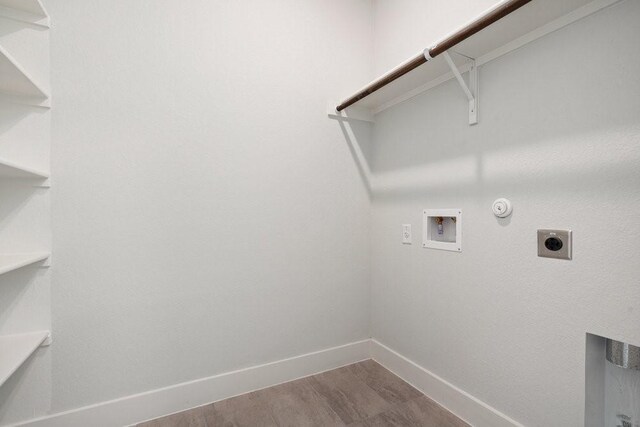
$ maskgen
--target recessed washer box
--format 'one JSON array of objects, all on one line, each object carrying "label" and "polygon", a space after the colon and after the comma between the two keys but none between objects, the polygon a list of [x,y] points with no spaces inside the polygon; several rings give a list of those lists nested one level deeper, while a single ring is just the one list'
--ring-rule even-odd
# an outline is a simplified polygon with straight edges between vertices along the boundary
[{"label": "recessed washer box", "polygon": [[451,251],[461,252],[462,248],[462,213],[461,209],[425,209],[423,212],[423,247],[427,248]]}]

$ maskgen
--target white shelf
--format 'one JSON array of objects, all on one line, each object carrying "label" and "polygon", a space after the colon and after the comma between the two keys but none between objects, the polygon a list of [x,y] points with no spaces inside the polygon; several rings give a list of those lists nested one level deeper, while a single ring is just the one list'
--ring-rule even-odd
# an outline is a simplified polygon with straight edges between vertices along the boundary
[{"label": "white shelf", "polygon": [[16,179],[14,178],[31,179],[38,179],[43,180],[48,179],[49,175],[47,173],[40,171],[27,167],[22,166],[6,160],[0,158],[0,178],[9,178]]},{"label": "white shelf", "polygon": [[44,344],[50,334],[49,331],[40,331],[37,332],[15,335],[0,336],[0,386],[2,386],[11,376],[35,351],[39,347]]},{"label": "white shelf", "polygon": [[51,254],[44,252],[38,252],[36,253],[28,253],[6,254],[0,254],[0,275],[38,262],[46,260]]},{"label": "white shelf", "polygon": [[[621,0],[534,0],[455,46],[450,50],[475,59],[477,67],[526,44],[613,4]],[[444,57],[440,55],[411,71],[400,78],[354,104],[355,110],[351,106],[345,110],[352,109],[351,116],[357,119],[358,110],[375,114],[421,93],[454,77]],[[452,52],[451,57],[462,73],[468,70],[467,59]],[[332,115],[340,115],[334,111]],[[342,116],[349,116],[348,112]]]},{"label": "white shelf", "polygon": [[23,68],[5,49],[0,46],[0,92],[32,98],[46,99],[48,96],[47,92],[38,84],[34,80]]},{"label": "white shelf", "polygon": [[48,15],[42,4],[40,0],[0,0],[0,7],[2,7],[28,13],[34,15],[42,17],[47,17]]},{"label": "white shelf", "polygon": [[[49,108],[49,95],[45,86],[40,85],[27,70],[4,47],[0,46],[0,97],[5,101],[45,108]],[[37,41],[48,42],[48,34],[38,35],[49,26],[49,17],[40,0],[0,0],[0,16],[4,24],[11,24],[10,29],[26,30],[25,38],[17,47],[24,48],[23,44],[33,38]],[[50,344],[50,331],[38,331],[11,335],[0,336],[0,387],[34,354],[39,347]],[[49,186],[48,173],[8,161],[0,158],[0,179],[12,178],[36,180],[35,186]],[[34,252],[32,253],[16,253],[0,254],[0,275],[47,260],[51,254],[44,252]],[[30,53],[28,47],[25,54],[42,56],[41,55],[40,45],[36,51]],[[20,25],[15,24],[9,21],[18,21]],[[34,60],[34,64],[41,63]],[[8,313],[1,313],[4,317]],[[46,56],[39,59],[44,60]]]}]

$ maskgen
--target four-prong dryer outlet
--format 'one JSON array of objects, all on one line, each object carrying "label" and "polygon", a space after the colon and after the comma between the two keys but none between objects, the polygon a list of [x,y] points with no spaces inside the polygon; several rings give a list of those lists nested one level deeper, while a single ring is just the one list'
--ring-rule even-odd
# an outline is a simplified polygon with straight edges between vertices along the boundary
[{"label": "four-prong dryer outlet", "polygon": [[572,230],[556,230],[542,229],[537,231],[538,243],[538,256],[543,257],[570,260],[572,259]]}]

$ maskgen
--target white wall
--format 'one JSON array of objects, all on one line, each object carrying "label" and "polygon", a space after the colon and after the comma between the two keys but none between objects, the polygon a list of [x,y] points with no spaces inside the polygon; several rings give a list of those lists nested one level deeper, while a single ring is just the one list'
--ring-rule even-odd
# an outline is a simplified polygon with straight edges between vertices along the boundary
[{"label": "white wall", "polygon": [[[584,425],[585,332],[636,342],[640,340],[640,271],[637,260],[640,256],[638,212],[640,208],[640,57],[635,54],[640,36],[640,2],[628,0],[576,23],[480,68],[480,124],[469,128],[465,98],[454,80],[376,116],[372,166],[378,186],[374,193],[372,228],[372,337],[527,426],[573,426]],[[461,208],[463,212],[463,253],[422,249],[419,233],[423,208]],[[574,260],[569,262],[536,257],[536,232],[538,228],[571,228],[574,232]],[[401,33],[417,12],[401,3],[376,1],[375,28],[397,28]],[[491,203],[497,197],[509,197],[515,205],[511,219],[498,220],[491,214]],[[426,30],[448,15],[452,2],[437,2],[422,24]],[[401,245],[402,223],[414,224],[414,245]],[[400,61],[378,44],[378,64],[391,65]],[[397,33],[398,51],[417,52],[418,46],[402,47],[403,36]]]},{"label": "white wall", "polygon": [[[465,98],[453,80],[377,116],[371,148],[367,125],[352,127],[375,173],[372,218],[366,189],[343,132],[351,131],[326,118],[326,100],[343,94],[403,60],[492,5],[493,0],[457,2],[395,1],[189,1],[152,1],[45,0],[53,21],[51,40],[53,104],[52,198],[53,256],[51,296],[54,343],[35,357],[1,392],[0,424],[57,412],[366,338],[373,337],[462,389],[528,426],[582,425],[584,409],[585,332],[640,343],[640,279],[637,212],[640,205],[640,101],[640,62],[634,53],[639,32],[640,3],[628,0],[481,67],[481,124],[468,128]],[[464,210],[464,245],[462,254],[421,249],[419,234],[423,208],[458,207]],[[535,230],[542,226],[574,229],[575,259],[568,263],[536,257]],[[511,197],[516,209],[511,219],[496,221],[489,208],[496,197]],[[414,224],[414,246],[400,245],[400,223]]]},{"label": "white wall", "polygon": [[51,42],[53,102],[52,191],[53,219],[52,315],[54,343],[47,351],[51,358],[32,360],[29,366],[46,369],[49,379],[30,383],[30,369],[22,372],[11,390],[2,391],[10,398],[20,389],[21,400],[3,402],[0,424],[60,411],[367,338],[369,330],[369,242],[369,199],[339,125],[325,118],[328,93],[342,94],[371,77],[372,34],[370,1],[243,1],[45,0],[52,19]]},{"label": "white wall", "polygon": [[458,0],[454,1],[432,0],[373,0],[374,14],[374,38],[375,42],[374,57],[374,65],[375,75],[379,76],[440,40],[446,35],[462,26],[496,4],[498,0]]}]

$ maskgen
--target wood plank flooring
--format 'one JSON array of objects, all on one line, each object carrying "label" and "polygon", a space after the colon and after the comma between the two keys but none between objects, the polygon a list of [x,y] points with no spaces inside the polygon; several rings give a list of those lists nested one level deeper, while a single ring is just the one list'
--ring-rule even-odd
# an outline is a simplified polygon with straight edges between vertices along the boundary
[{"label": "wood plank flooring", "polygon": [[361,362],[298,380],[257,391],[139,424],[139,427],[295,427],[338,426],[363,427],[388,426],[469,427],[466,423],[372,360]]}]

